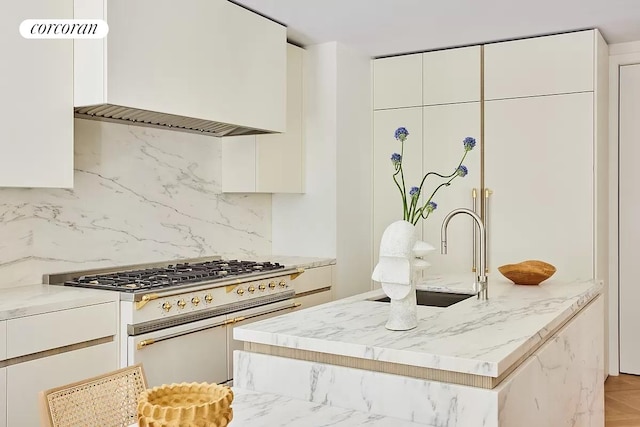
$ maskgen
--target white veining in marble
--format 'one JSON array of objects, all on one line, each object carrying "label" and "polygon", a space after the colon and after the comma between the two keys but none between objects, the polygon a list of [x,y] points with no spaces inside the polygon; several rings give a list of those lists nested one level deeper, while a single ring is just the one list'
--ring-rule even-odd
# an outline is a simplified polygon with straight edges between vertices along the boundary
[{"label": "white veining in marble", "polygon": [[[233,337],[238,340],[404,364],[478,375],[497,377],[504,373],[524,355],[544,342],[552,332],[564,323],[601,292],[602,286],[591,281],[566,282],[550,280],[539,286],[520,286],[493,277],[489,287],[489,300],[479,300],[473,297],[446,308],[418,306],[418,327],[409,331],[387,331],[384,326],[388,316],[388,304],[365,300],[383,296],[380,290],[235,328]],[[447,285],[440,283],[439,288],[444,289]]]},{"label": "white veining in marble", "polygon": [[[497,427],[498,408],[496,394],[489,390],[424,380],[376,372],[252,353],[236,351],[234,355],[234,385],[244,389],[281,395],[314,403],[354,410],[365,413],[386,416],[431,426],[466,427]],[[313,422],[308,425],[318,426],[323,424]]]},{"label": "white veining in marble", "polygon": [[4,320],[78,307],[103,303],[113,301],[119,301],[117,293],[78,288],[43,285],[29,285],[4,289],[0,289],[0,320]]},{"label": "white veining in marble", "polygon": [[239,254],[248,258],[256,254],[269,254],[271,250],[271,196],[266,194],[221,194],[221,152],[219,139],[195,134],[75,119],[75,158],[74,189],[0,189],[0,287],[40,283],[42,274],[63,271],[212,255]]},{"label": "white veining in marble", "polygon": [[234,387],[234,399],[232,405],[234,415],[230,427],[355,427],[360,426],[383,427],[415,427],[424,425],[398,419],[320,404],[308,402],[279,395],[248,390]]},{"label": "white veining in marble", "polygon": [[570,323],[524,363],[496,389],[500,403],[499,426],[537,427],[542,426],[573,426],[600,427],[604,426],[604,306],[603,296],[599,298]]}]

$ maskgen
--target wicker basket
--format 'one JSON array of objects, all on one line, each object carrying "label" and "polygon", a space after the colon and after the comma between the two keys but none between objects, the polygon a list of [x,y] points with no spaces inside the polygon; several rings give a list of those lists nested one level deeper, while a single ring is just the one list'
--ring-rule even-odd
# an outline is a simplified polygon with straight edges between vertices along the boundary
[{"label": "wicker basket", "polygon": [[233,399],[233,391],[228,387],[215,384],[182,383],[178,384],[164,385],[147,390],[140,395],[138,402],[138,422],[140,427],[198,427],[202,426],[217,427],[226,427],[233,418],[233,412],[230,406]]}]

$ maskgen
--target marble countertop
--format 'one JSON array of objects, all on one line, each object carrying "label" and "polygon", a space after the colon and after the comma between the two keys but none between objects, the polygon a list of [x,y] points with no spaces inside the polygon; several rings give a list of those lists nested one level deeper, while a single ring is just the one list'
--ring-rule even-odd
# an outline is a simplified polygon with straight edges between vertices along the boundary
[{"label": "marble countertop", "polygon": [[119,294],[115,292],[107,292],[78,288],[44,285],[30,285],[4,289],[0,289],[0,321],[49,312],[114,301],[118,301]]},{"label": "marble countertop", "polygon": [[420,424],[373,414],[368,414],[352,410],[294,399],[273,394],[251,391],[237,388],[233,388],[234,398],[232,405],[234,412],[230,427],[307,427],[312,426],[345,427],[367,426],[378,427],[407,427],[420,426]]},{"label": "marble countertop", "polygon": [[[602,291],[602,284],[591,281],[564,281],[551,279],[538,286],[517,286],[505,279],[493,276],[489,284],[489,299],[485,301],[473,297],[446,308],[418,306],[418,327],[409,331],[390,331],[384,328],[388,315],[388,303],[371,301],[384,295],[381,289],[266,320],[234,328],[234,338],[239,340],[298,349],[362,358],[491,377],[499,377],[529,352],[537,347]],[[423,282],[418,288],[443,292],[471,293],[472,276],[436,278]]]},{"label": "marble countertop", "polygon": [[265,261],[276,262],[281,264],[288,268],[312,268],[336,264],[336,258],[316,257],[305,257],[285,255],[251,255],[251,256],[232,254],[220,255],[226,259],[249,259],[253,261]]}]

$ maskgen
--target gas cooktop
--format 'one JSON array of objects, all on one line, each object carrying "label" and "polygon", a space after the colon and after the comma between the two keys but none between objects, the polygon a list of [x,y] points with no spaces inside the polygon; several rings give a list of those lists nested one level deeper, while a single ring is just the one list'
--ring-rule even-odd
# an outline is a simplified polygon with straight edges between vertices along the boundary
[{"label": "gas cooktop", "polygon": [[227,280],[231,277],[240,279],[278,270],[285,268],[280,263],[233,260],[212,260],[210,261],[191,263],[187,262],[129,270],[106,272],[102,274],[88,275],[81,275],[77,277],[73,277],[62,283],[66,286],[118,291],[131,293],[182,286],[189,284],[211,283],[216,281]]}]

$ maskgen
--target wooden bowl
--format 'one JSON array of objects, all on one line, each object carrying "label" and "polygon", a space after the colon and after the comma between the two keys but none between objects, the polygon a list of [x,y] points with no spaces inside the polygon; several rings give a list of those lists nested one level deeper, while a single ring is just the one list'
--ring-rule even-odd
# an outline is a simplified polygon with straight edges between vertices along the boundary
[{"label": "wooden bowl", "polygon": [[556,272],[556,268],[552,265],[542,261],[534,260],[529,260],[514,264],[509,264],[498,267],[498,270],[507,278],[516,284],[523,285],[537,285],[552,276]]}]

